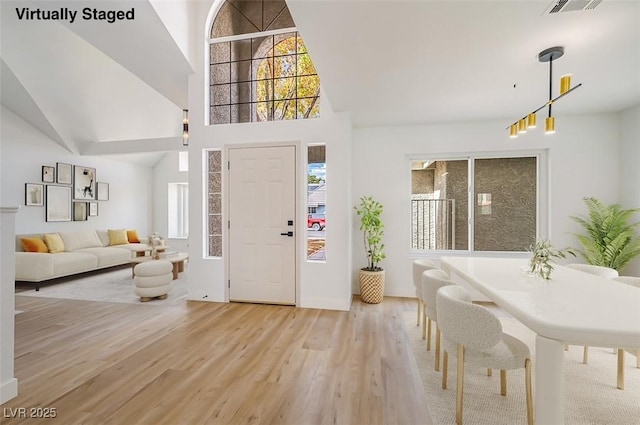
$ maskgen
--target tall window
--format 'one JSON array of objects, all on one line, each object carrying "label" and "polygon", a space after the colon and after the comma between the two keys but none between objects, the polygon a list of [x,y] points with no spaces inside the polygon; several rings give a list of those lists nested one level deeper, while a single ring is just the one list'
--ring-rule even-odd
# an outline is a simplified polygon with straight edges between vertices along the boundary
[{"label": "tall window", "polygon": [[189,198],[188,183],[168,183],[168,238],[188,238],[189,234],[189,223],[188,218],[189,214]]},{"label": "tall window", "polygon": [[326,199],[326,149],[325,145],[308,146],[307,193],[307,255],[309,260],[320,261],[326,261],[325,243],[326,213],[327,204]]},{"label": "tall window", "polygon": [[538,156],[525,156],[524,157],[447,159],[415,160],[411,162],[412,193],[411,198],[411,248],[417,250],[525,251],[535,240],[537,233],[538,205]]},{"label": "tall window", "polygon": [[210,66],[210,124],[218,124],[313,118],[320,116],[320,80],[299,32],[295,32],[295,25],[284,2],[254,1],[249,2],[226,2],[219,11],[211,30],[209,62]]},{"label": "tall window", "polygon": [[222,232],[223,228],[222,221],[222,152],[219,150],[206,151],[206,156],[207,162],[206,166],[208,179],[207,184],[207,248],[208,256],[213,257],[222,257]]}]

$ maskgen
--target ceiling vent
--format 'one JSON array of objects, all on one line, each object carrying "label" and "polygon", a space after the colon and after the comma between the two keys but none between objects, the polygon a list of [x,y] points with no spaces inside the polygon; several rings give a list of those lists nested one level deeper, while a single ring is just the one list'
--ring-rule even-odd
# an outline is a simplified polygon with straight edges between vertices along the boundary
[{"label": "ceiling vent", "polygon": [[598,6],[603,0],[554,0],[544,13],[547,14],[552,14],[564,12],[580,11],[585,10],[591,10]]}]

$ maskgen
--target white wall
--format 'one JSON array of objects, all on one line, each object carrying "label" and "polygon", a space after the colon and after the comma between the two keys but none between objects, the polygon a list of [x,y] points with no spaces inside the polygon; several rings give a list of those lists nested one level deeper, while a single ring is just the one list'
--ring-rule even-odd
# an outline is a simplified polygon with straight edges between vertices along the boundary
[{"label": "white wall", "polygon": [[[99,157],[80,156],[72,154],[8,110],[3,107],[1,120],[2,128],[0,147],[2,151],[0,173],[0,187],[1,201],[3,205],[21,205],[16,217],[16,233],[66,232],[78,230],[118,228],[137,229],[141,236],[145,236],[150,230],[150,211],[152,196],[152,171],[150,167],[132,164]],[[96,168],[96,181],[109,183],[110,200],[99,202],[99,215],[82,222],[45,222],[45,206],[24,206],[24,193],[25,183],[41,183],[41,165],[56,166],[56,162],[92,167]]]},{"label": "white wall", "polygon": [[185,57],[190,60],[193,54],[193,49],[190,48],[190,38],[191,32],[189,28],[190,24],[189,9],[188,1],[149,0],[152,6],[173,38]]},{"label": "white wall", "polygon": [[14,253],[15,247],[14,234],[15,217],[17,210],[17,206],[4,208],[0,202],[0,339],[1,343],[0,348],[0,404],[1,404],[17,396],[18,382],[14,374],[14,357],[15,335],[14,329],[15,311],[15,299],[14,295],[15,287],[15,258]]},{"label": "white wall", "polygon": [[[533,150],[548,149],[550,192],[549,207],[550,211],[549,236],[556,247],[578,246],[576,240],[568,232],[580,230],[567,216],[586,212],[582,197],[594,196],[605,202],[616,202],[618,197],[618,119],[616,115],[556,117],[556,135],[548,136],[539,128],[515,139],[509,139],[504,122],[463,123],[440,125],[376,128],[354,130],[351,177],[353,182],[351,204],[356,204],[362,195],[371,195],[384,204],[385,239],[387,259],[381,264],[386,269],[385,295],[414,296],[411,272],[410,233],[410,170],[408,157],[413,154],[420,155],[474,152]],[[357,217],[352,217],[354,270],[352,275],[353,289],[357,293],[357,269],[366,263],[358,226]]]},{"label": "white wall", "polygon": [[[640,105],[621,113],[620,161],[619,175],[620,183],[620,204],[625,208],[640,208]],[[640,258],[635,258],[626,268],[621,271],[621,274],[626,275],[640,276]],[[640,214],[634,215],[634,221],[640,221]]]},{"label": "white wall", "polygon": [[[188,171],[179,172],[178,163],[179,152],[166,153],[161,160],[157,163],[153,169],[153,190],[152,231],[158,232],[167,239],[168,237],[168,183],[188,182]],[[167,242],[170,251],[188,252],[188,240],[182,239],[168,239]]]},{"label": "white wall", "polygon": [[[208,35],[210,8],[214,1],[192,2],[194,14],[197,18],[196,51],[201,52],[192,65],[197,72],[190,80],[189,92],[190,106],[190,127],[189,166],[190,213],[189,270],[190,275],[189,298],[196,300],[223,301],[228,299],[226,288],[226,253],[222,259],[205,258],[205,235],[204,170],[204,149],[223,149],[223,164],[226,160],[223,148],[241,144],[257,144],[291,142],[301,150],[299,158],[304,162],[307,144],[325,143],[327,155],[327,223],[326,240],[327,258],[326,263],[311,263],[306,261],[306,241],[304,237],[306,226],[306,163],[299,164],[297,187],[298,200],[297,209],[297,244],[298,306],[348,310],[351,302],[350,276],[351,272],[351,231],[350,176],[349,172],[351,127],[349,117],[343,114],[333,114],[327,102],[321,102],[321,118],[296,121],[205,126],[205,116],[208,112],[206,95],[208,89],[206,75],[208,68],[204,61],[204,54],[208,47],[204,40]],[[228,201],[223,195],[223,209]],[[223,172],[223,185],[226,185],[226,176]],[[228,218],[223,214],[223,222]]]}]

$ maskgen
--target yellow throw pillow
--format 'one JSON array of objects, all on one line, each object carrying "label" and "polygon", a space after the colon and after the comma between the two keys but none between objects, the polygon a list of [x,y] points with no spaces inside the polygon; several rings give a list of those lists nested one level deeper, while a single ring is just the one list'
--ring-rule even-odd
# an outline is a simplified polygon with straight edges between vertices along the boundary
[{"label": "yellow throw pillow", "polygon": [[115,245],[126,244],[128,243],[127,234],[126,230],[122,229],[115,230],[109,229],[108,228],[109,240],[109,245]]},{"label": "yellow throw pillow", "polygon": [[44,238],[49,252],[52,253],[64,252],[64,243],[62,239],[59,234],[55,233],[53,234],[45,234]]},{"label": "yellow throw pillow", "polygon": [[47,253],[48,249],[44,241],[38,237],[33,238],[21,238],[22,245],[25,252],[32,252]]},{"label": "yellow throw pillow", "polygon": [[126,231],[127,235],[127,239],[129,243],[140,243],[140,240],[138,235],[137,230],[128,230]]}]

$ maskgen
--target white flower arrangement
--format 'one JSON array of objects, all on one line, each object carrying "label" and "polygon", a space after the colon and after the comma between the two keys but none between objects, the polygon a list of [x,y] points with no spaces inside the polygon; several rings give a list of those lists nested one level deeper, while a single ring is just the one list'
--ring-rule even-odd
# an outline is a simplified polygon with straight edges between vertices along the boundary
[{"label": "white flower arrangement", "polygon": [[151,257],[155,259],[159,259],[158,247],[160,247],[164,246],[164,239],[158,232],[154,232],[148,239],[149,239],[149,246],[150,244],[152,249],[151,252]]},{"label": "white flower arrangement", "polygon": [[553,269],[551,262],[552,258],[566,258],[567,254],[573,255],[575,258],[575,253],[569,248],[558,250],[554,249],[550,241],[548,240],[539,240],[528,248],[528,251],[532,253],[532,257],[529,264],[529,273],[535,275],[539,276],[546,280],[550,280]]}]

